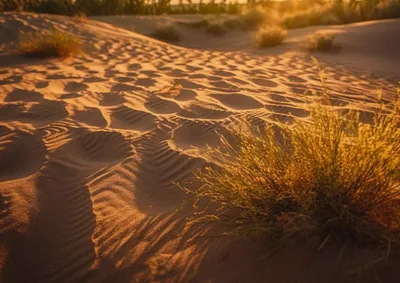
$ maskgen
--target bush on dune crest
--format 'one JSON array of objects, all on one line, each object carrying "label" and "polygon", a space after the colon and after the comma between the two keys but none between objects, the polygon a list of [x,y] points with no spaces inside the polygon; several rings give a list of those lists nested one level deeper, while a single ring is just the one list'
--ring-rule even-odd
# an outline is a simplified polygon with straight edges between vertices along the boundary
[{"label": "bush on dune crest", "polygon": [[331,34],[317,33],[309,37],[307,47],[310,52],[336,52],[340,51],[341,47],[341,45],[337,43],[335,43],[335,36]]},{"label": "bush on dune crest", "polygon": [[[198,199],[204,197],[228,210],[240,211],[240,217],[230,219],[239,226],[242,231],[271,239],[285,242],[293,240],[305,240],[316,236],[325,242],[329,240],[345,241],[350,240],[360,244],[370,244],[374,246],[388,241],[400,244],[400,98],[389,105],[381,104],[381,108],[376,110],[373,123],[363,124],[357,111],[340,112],[328,103],[328,95],[316,95],[316,102],[309,105],[310,119],[296,119],[293,125],[286,125],[281,130],[283,139],[278,141],[273,127],[266,127],[265,131],[256,131],[252,134],[235,133],[235,146],[222,137],[223,145],[218,149],[212,149],[210,153],[214,161],[218,160],[221,170],[208,167],[197,173],[196,177],[202,184],[198,190],[192,191]],[[220,213],[216,218],[221,219],[224,214]]]},{"label": "bush on dune crest", "polygon": [[224,35],[227,31],[227,29],[223,22],[219,21],[217,21],[209,23],[206,29],[208,33],[209,33],[216,36],[220,36]]},{"label": "bush on dune crest", "polygon": [[330,7],[314,7],[307,10],[290,13],[284,15],[281,21],[282,25],[289,29],[293,29],[316,25],[335,25],[342,24],[342,22],[336,15],[332,13]]},{"label": "bush on dune crest", "polygon": [[81,44],[79,40],[76,36],[62,32],[58,31],[52,31],[43,33],[38,32],[22,34],[20,36],[19,45],[19,49],[20,53],[28,56],[41,57],[55,56],[60,57],[67,57],[81,53]]},{"label": "bush on dune crest", "polygon": [[269,47],[273,47],[282,44],[285,39],[287,34],[286,30],[280,27],[276,26],[270,26],[268,27],[264,27],[260,29],[257,33],[255,38],[257,46],[260,48]]},{"label": "bush on dune crest", "polygon": [[241,19],[245,26],[249,28],[255,28],[261,25],[267,21],[268,21],[268,15],[263,9],[257,8],[253,8],[248,10],[243,14],[241,15]]},{"label": "bush on dune crest", "polygon": [[180,41],[181,37],[181,36],[178,30],[175,26],[171,24],[166,24],[168,25],[162,25],[158,26],[151,36],[160,40],[170,42],[175,42]]}]

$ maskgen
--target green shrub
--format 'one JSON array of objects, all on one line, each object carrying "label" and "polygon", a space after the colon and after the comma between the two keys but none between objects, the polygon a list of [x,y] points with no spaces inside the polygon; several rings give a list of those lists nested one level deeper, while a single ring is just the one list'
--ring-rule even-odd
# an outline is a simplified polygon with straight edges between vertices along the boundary
[{"label": "green shrub", "polygon": [[181,36],[178,30],[175,26],[171,24],[166,24],[168,25],[162,25],[158,26],[151,36],[160,40],[170,42],[176,42],[181,40]]},{"label": "green shrub", "polygon": [[58,31],[51,31],[42,33],[38,32],[20,34],[19,45],[19,49],[20,53],[28,56],[32,56],[45,57],[49,56],[68,57],[74,55],[80,54],[82,50],[80,41],[76,36],[62,32]]},{"label": "green shrub", "polygon": [[337,43],[335,43],[335,36],[331,34],[315,33],[315,34],[309,37],[307,47],[310,52],[337,52],[341,49],[341,45]]},{"label": "green shrub", "polygon": [[256,35],[256,43],[259,48],[270,47],[276,46],[282,44],[285,39],[287,35],[287,31],[284,29],[280,27],[276,26],[270,26],[268,27],[264,27],[259,30]]},{"label": "green shrub", "polygon": [[318,236],[322,240],[354,241],[358,243],[375,245],[379,243],[391,241],[398,244],[400,239],[400,103],[399,96],[391,103],[376,108],[373,121],[364,124],[359,114],[355,111],[342,112],[329,104],[329,97],[326,93],[315,97],[315,103],[309,103],[307,107],[310,115],[307,119],[295,119],[293,126],[285,125],[279,130],[268,124],[264,130],[254,130],[250,133],[234,132],[235,143],[222,138],[222,147],[211,150],[209,157],[220,167],[208,167],[196,173],[196,177],[202,186],[193,192],[196,198],[206,198],[223,208],[212,218],[223,219],[229,216],[234,223],[239,224],[239,230],[276,240],[307,240]]},{"label": "green shrub", "polygon": [[208,33],[212,34],[216,36],[220,36],[224,35],[227,31],[227,29],[224,24],[224,23],[220,21],[215,21],[217,22],[213,22],[209,23],[209,24],[206,29]]}]

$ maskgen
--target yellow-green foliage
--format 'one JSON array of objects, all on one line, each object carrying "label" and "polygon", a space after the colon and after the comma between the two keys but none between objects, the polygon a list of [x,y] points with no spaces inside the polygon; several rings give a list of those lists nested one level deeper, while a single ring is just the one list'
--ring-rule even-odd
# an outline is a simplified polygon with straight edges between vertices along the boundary
[{"label": "yellow-green foliage", "polygon": [[[326,93],[315,96],[315,103],[310,103],[308,107],[311,119],[296,119],[293,125],[281,127],[282,139],[277,139],[277,129],[268,124],[265,130],[255,131],[251,134],[242,132],[234,133],[235,143],[222,139],[223,143],[222,148],[211,150],[212,160],[216,161],[221,168],[208,167],[196,174],[197,179],[202,183],[201,187],[193,193],[200,198],[204,197],[230,211],[240,212],[239,217],[231,219],[246,231],[271,239],[286,241],[298,239],[305,240],[316,236],[324,240],[353,240],[358,243],[375,245],[379,242],[391,241],[399,243],[400,237],[400,123],[400,101],[398,97],[393,103],[386,104],[378,101],[373,121],[369,124],[363,124],[359,114],[355,111],[340,112],[328,103],[330,97]],[[223,214],[219,213],[220,220]]]},{"label": "yellow-green foliage", "polygon": [[249,28],[254,28],[259,26],[268,21],[268,14],[263,10],[259,8],[254,8],[249,10],[248,10],[243,14],[241,15],[241,19],[244,24]]},{"label": "yellow-green foliage", "polygon": [[158,26],[154,32],[153,31],[152,37],[156,38],[163,41],[171,42],[175,42],[180,41],[181,37],[181,36],[177,28],[172,24],[168,24],[166,25],[162,25]]},{"label": "yellow-green foliage", "polygon": [[20,53],[28,56],[32,56],[45,57],[50,56],[67,57],[81,53],[81,44],[79,40],[76,36],[66,33],[58,31],[51,31],[42,33],[37,32],[22,34],[20,36],[19,45],[19,49]]},{"label": "yellow-green foliage", "polygon": [[340,19],[331,12],[331,6],[317,6],[307,10],[299,11],[283,15],[281,22],[286,28],[291,29],[305,27],[315,25],[336,25],[342,23]]},{"label": "yellow-green foliage", "polygon": [[341,49],[341,45],[337,43],[335,43],[335,36],[331,34],[317,33],[308,38],[308,45],[307,47],[310,52],[337,52]]},{"label": "yellow-green foliage", "polygon": [[264,27],[260,29],[257,33],[255,38],[257,46],[261,48],[267,47],[271,47],[276,46],[282,44],[285,39],[287,35],[287,30],[277,26],[267,26],[269,27]]}]

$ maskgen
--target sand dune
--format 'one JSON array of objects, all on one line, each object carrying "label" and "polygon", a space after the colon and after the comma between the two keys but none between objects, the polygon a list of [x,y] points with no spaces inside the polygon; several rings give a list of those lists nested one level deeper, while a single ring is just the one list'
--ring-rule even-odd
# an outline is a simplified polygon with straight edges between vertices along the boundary
[{"label": "sand dune", "polygon": [[189,48],[225,51],[248,51],[255,52],[261,55],[281,55],[289,53],[300,55],[308,54],[303,42],[306,38],[316,32],[335,34],[337,39],[344,47],[340,55],[313,54],[320,59],[335,64],[340,63],[350,67],[354,67],[373,72],[377,71],[389,74],[398,74],[398,66],[400,62],[400,58],[397,46],[400,45],[399,37],[394,35],[400,34],[400,19],[374,21],[334,26],[318,26],[289,30],[285,44],[274,48],[269,48],[262,50],[255,50],[254,38],[256,31],[247,31],[233,30],[222,36],[216,36],[209,34],[203,29],[191,28],[178,23],[183,22],[194,22],[208,17],[207,16],[197,15],[165,15],[156,17],[142,16],[112,16],[94,17],[94,19],[146,35],[151,35],[158,25],[174,24],[182,36],[181,41],[174,43],[180,46]]},{"label": "sand dune", "polygon": [[[228,129],[237,128],[246,120],[257,126],[265,122],[280,123],[308,115],[303,109],[306,98],[301,94],[308,89],[321,89],[317,68],[308,54],[300,52],[281,52],[276,55],[237,50],[226,51],[186,48],[163,43],[133,32],[91,20],[84,24],[72,18],[24,13],[1,13],[0,18],[0,44],[12,44],[17,38],[18,31],[38,31],[48,28],[71,32],[80,37],[85,47],[85,53],[73,59],[26,59],[9,50],[0,53],[0,264],[2,282],[355,282],[355,277],[343,279],[348,270],[371,260],[377,255],[368,251],[343,251],[347,259],[337,262],[340,251],[329,247],[319,254],[306,247],[296,247],[266,258],[267,248],[262,244],[235,236],[217,237],[202,237],[214,233],[203,227],[186,228],[184,218],[191,214],[190,207],[175,212],[187,195],[173,183],[188,180],[194,170],[210,162],[203,153],[208,145],[215,147],[220,143],[217,133],[228,134]],[[396,89],[400,72],[387,73],[350,67],[352,63],[332,64],[321,56],[322,64],[326,69],[326,84],[332,94],[332,100],[337,106],[346,107],[351,103],[367,114],[374,105],[375,89],[384,88],[388,95]],[[396,270],[382,273],[385,282],[395,282]],[[369,283],[374,278],[368,274],[357,278]],[[383,29],[398,22],[375,23]],[[354,27],[362,32],[373,23]]]}]

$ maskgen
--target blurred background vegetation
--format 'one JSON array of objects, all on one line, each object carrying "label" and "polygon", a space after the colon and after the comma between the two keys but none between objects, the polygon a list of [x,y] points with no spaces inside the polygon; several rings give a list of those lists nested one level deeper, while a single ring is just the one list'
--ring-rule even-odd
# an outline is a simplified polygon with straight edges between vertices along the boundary
[{"label": "blurred background vegetation", "polygon": [[331,1],[315,0],[287,0],[281,1],[257,0],[247,0],[247,2],[229,2],[225,0],[218,1],[210,0],[206,2],[202,0],[158,0],[0,0],[0,11],[28,11],[40,13],[47,13],[69,15],[85,15],[89,16],[110,15],[134,15],[138,14],[147,15],[176,14],[241,14],[253,9],[262,10],[265,17],[274,18],[281,18],[280,22],[287,28],[294,28],[311,25],[336,24],[348,23],[369,20],[400,17],[400,0],[335,0]]}]

